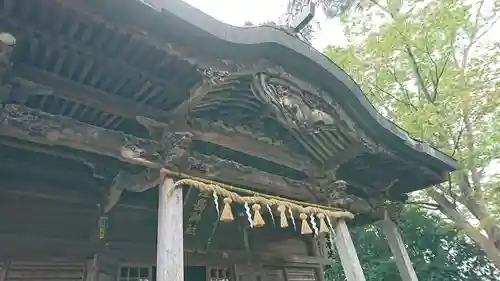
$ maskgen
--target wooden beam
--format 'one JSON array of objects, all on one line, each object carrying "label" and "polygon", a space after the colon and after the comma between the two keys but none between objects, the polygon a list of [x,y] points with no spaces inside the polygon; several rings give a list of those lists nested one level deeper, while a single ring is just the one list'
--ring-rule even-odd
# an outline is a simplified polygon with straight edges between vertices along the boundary
[{"label": "wooden beam", "polygon": [[195,106],[200,103],[203,98],[210,92],[211,86],[206,81],[202,81],[201,84],[197,84],[190,90],[189,97],[180,104],[170,111],[171,115],[175,121],[173,122],[180,123],[185,123],[188,112]]},{"label": "wooden beam", "polygon": [[158,226],[157,247],[157,281],[184,281],[183,240],[184,231],[183,226],[183,192],[181,187],[173,190],[174,180],[170,178],[166,178],[160,187],[159,192]]},{"label": "wooden beam", "polygon": [[[158,109],[94,88],[52,74],[34,67],[23,64],[16,64],[13,71],[15,77],[11,81],[18,89],[15,94],[22,93],[22,97],[25,101],[29,95],[52,95],[125,118],[134,119],[139,116],[149,118],[158,121],[164,121],[173,114],[183,114],[207,92],[207,84],[202,84],[193,89],[192,97],[181,104],[173,112],[168,112]],[[194,128],[184,126],[176,129],[194,134],[193,140],[197,140],[212,143],[244,153],[300,171],[304,171],[311,167],[311,163],[299,157],[293,157],[287,148],[257,140],[248,135],[236,132],[223,133],[212,129],[205,131],[196,123]]]},{"label": "wooden beam", "polygon": [[[0,181],[0,195],[6,196],[6,194],[11,194],[21,196],[28,198],[33,198],[66,202],[70,202],[76,205],[81,205],[94,206],[100,203],[102,195],[94,191],[85,190],[85,185],[78,188],[67,188],[67,186],[61,183],[50,183],[33,180],[30,174],[24,174],[25,178],[9,179],[2,178]],[[145,202],[138,200],[127,200],[121,202],[116,208],[121,209],[133,210],[134,212],[141,211],[152,213],[156,213],[157,210],[155,206],[150,206]]]},{"label": "wooden beam", "polygon": [[386,212],[385,219],[377,223],[382,230],[387,239],[389,245],[396,261],[397,266],[401,276],[402,281],[418,281],[418,279],[409,256],[406,250],[405,245],[399,232],[396,225],[391,221]]},{"label": "wooden beam", "polygon": [[[65,117],[53,115],[18,104],[4,104],[0,109],[0,135],[54,147],[64,147],[112,157],[123,162],[142,165],[147,167],[158,168],[165,166],[155,153],[162,151],[162,146],[157,142],[94,126]],[[234,184],[251,187],[269,193],[307,200],[313,200],[317,199],[310,192],[310,184],[301,181],[297,181],[269,173],[231,161],[212,156],[207,156],[199,154],[194,154],[187,159],[187,163],[180,163],[178,169],[193,175]],[[141,152],[145,157],[139,158],[134,154],[136,150]]]},{"label": "wooden beam", "polygon": [[[105,178],[107,172],[113,172],[117,173],[123,165],[121,162],[113,158],[68,148],[54,147],[47,146],[45,145],[8,137],[0,137],[0,146],[4,146],[26,151],[35,152],[60,158],[82,162],[93,171],[93,177],[101,179]],[[114,161],[116,163],[111,163],[110,161]]]},{"label": "wooden beam", "polygon": [[262,140],[257,140],[255,135],[254,137],[251,132],[240,132],[228,129],[217,123],[211,123],[197,119],[191,123],[191,128],[189,132],[193,133],[193,140],[197,140],[211,143],[226,147],[236,151],[254,156],[279,165],[285,166],[298,171],[307,172],[314,164],[305,156],[299,156],[295,153],[291,153],[289,148],[283,145],[272,144]]},{"label": "wooden beam", "polygon": [[152,165],[152,163],[144,162],[140,163],[130,155],[129,150],[133,148],[148,148],[151,153],[157,151],[159,144],[150,140],[144,139],[99,127],[92,126],[67,117],[57,116],[17,104],[3,104],[0,109],[0,117],[2,121],[0,125],[0,135],[51,146],[61,146],[107,156],[126,162],[148,166]]},{"label": "wooden beam", "polygon": [[311,192],[312,187],[308,182],[294,180],[258,170],[258,169],[240,164],[233,161],[226,160],[215,156],[210,156],[194,153],[192,153],[192,156],[187,159],[188,162],[187,167],[203,167],[199,170],[192,168],[188,171],[192,175],[217,180],[242,186],[246,186],[272,194],[284,196],[284,197],[299,198],[303,200],[314,201],[318,200]]},{"label": "wooden beam", "polygon": [[344,220],[339,220],[335,228],[335,242],[336,246],[347,281],[365,281],[364,274],[351,237],[346,223]]},{"label": "wooden beam", "polygon": [[[42,183],[38,181],[28,180],[8,180],[2,179],[0,182],[0,194],[4,194],[7,193],[20,195],[28,197],[32,197],[44,199],[48,199],[57,201],[72,202],[73,204],[94,206],[100,202],[100,198],[99,194],[81,190],[79,191],[72,188],[57,188],[52,184]],[[29,173],[24,175],[29,177]]]}]

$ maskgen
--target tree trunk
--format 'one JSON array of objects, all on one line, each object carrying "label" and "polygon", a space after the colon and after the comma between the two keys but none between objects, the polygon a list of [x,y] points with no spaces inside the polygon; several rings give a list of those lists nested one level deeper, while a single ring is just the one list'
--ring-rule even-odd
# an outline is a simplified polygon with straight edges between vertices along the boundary
[{"label": "tree trunk", "polygon": [[482,195],[477,196],[477,191],[472,190],[466,171],[460,171],[459,180],[458,178],[460,189],[462,192],[462,196],[457,200],[463,204],[472,215],[480,221],[480,225],[486,232],[490,241],[492,241],[496,248],[500,250],[500,224],[498,220],[493,216],[492,216],[487,208]]},{"label": "tree trunk", "polygon": [[490,241],[494,244],[496,248],[500,250],[500,226],[498,220],[490,214],[486,207],[484,202],[480,202],[480,200],[475,198],[467,198],[463,203],[472,214],[480,221],[480,225],[486,232]]},{"label": "tree trunk", "polygon": [[497,268],[500,269],[500,252],[495,246],[493,242],[489,240],[486,236],[476,229],[457,211],[452,203],[442,194],[435,190],[431,189],[427,192],[440,206],[442,212],[452,220],[454,221],[459,228],[464,230],[469,237],[473,240],[486,255]]}]

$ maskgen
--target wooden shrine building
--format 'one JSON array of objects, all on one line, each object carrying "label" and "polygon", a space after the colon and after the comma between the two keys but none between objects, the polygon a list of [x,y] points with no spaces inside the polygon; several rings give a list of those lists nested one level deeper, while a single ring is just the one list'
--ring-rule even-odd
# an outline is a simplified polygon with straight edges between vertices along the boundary
[{"label": "wooden shrine building", "polygon": [[0,0],[0,281],[209,281],[288,281],[323,280],[323,267],[330,262],[325,245],[337,247],[335,262],[341,262],[349,281],[365,280],[347,228],[380,221],[404,280],[417,280],[400,237],[392,221],[410,192],[440,183],[457,165],[455,160],[415,139],[377,113],[353,80],[324,56],[297,38],[292,29],[276,26],[238,28],[221,23],[179,0],[138,1],[132,0]]}]

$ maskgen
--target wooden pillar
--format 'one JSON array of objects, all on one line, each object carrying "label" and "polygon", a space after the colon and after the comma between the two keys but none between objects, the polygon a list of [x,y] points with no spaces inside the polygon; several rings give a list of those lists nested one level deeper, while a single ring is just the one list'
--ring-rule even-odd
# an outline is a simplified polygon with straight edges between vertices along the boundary
[{"label": "wooden pillar", "polygon": [[16,42],[16,38],[9,33],[2,32],[0,35],[0,84],[4,83],[9,75],[11,69],[13,64],[11,61],[11,57],[13,53]]},{"label": "wooden pillar", "polygon": [[418,281],[418,279],[402,239],[396,225],[387,217],[387,216],[384,220],[377,222],[378,225],[382,230],[387,239],[391,250],[396,261],[397,266],[403,281]]},{"label": "wooden pillar", "polygon": [[335,228],[335,242],[336,246],[347,281],[365,281],[365,279],[362,268],[360,263],[351,237],[346,223],[344,220],[340,219],[337,224]]},{"label": "wooden pillar", "polygon": [[170,195],[169,192],[174,184],[174,180],[167,177],[159,188],[158,226],[157,239],[157,281],[184,281],[183,235],[183,193],[181,188],[177,188]]}]

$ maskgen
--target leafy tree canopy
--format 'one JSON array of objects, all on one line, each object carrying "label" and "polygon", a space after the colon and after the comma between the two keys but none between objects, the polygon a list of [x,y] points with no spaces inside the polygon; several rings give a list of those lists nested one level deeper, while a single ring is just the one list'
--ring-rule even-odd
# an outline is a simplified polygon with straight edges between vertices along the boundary
[{"label": "leafy tree canopy", "polygon": [[[494,30],[500,29],[500,0],[463,1],[449,0],[361,0],[349,6],[341,17],[349,44],[341,47],[331,46],[326,49],[326,55],[350,74],[360,85],[369,98],[382,114],[405,129],[412,135],[457,158],[460,162],[460,170],[453,174],[448,183],[426,191],[419,199],[436,202],[440,211],[453,221],[458,230],[467,234],[500,269],[499,181],[496,174],[498,165],[492,166],[498,160],[500,153],[500,37]],[[327,4],[336,2],[324,0],[319,2]]]}]

